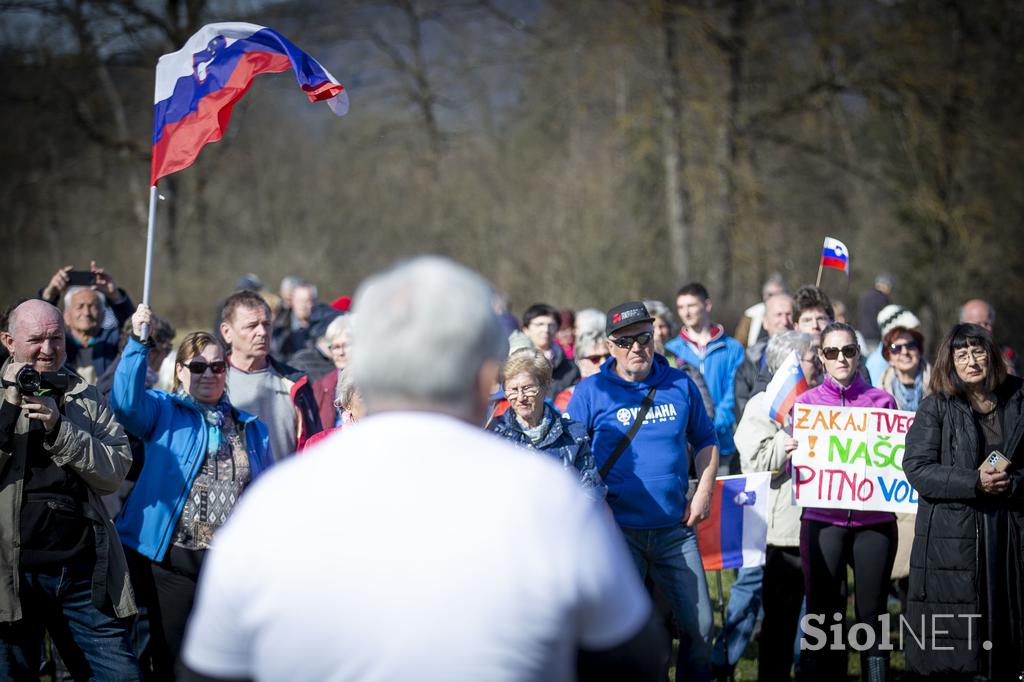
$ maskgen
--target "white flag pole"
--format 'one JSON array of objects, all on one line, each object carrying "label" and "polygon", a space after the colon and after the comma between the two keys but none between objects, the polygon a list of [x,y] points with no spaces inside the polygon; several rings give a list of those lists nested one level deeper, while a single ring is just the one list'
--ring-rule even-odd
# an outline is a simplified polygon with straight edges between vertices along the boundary
[{"label": "white flag pole", "polygon": [[[154,183],[150,190],[150,197],[148,221],[146,255],[144,279],[143,299],[142,303],[148,306],[150,301],[153,253],[155,237],[156,210],[158,194],[157,187]],[[149,332],[149,324],[143,324],[141,331],[141,340],[146,342]]]}]

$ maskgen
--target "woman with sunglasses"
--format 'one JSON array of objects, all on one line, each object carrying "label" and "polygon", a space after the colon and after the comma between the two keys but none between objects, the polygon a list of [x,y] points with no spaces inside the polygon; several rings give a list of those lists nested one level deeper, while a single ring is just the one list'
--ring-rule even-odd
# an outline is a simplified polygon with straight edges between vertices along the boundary
[{"label": "woman with sunglasses", "polygon": [[900,410],[916,411],[922,399],[930,393],[929,382],[932,368],[923,360],[924,337],[919,330],[896,327],[886,333],[882,341],[882,354],[888,365],[879,382],[882,389],[894,396]]},{"label": "woman with sunglasses", "polygon": [[141,304],[132,318],[133,334],[126,344],[110,397],[110,404],[122,426],[145,443],[145,464],[115,523],[124,546],[148,561],[154,600],[150,614],[154,667],[158,676],[173,676],[200,569],[214,533],[226,520],[243,490],[273,462],[267,428],[258,418],[233,408],[225,392],[226,358],[223,348],[211,334],[203,332],[188,333],[177,350],[173,393],[144,388],[149,346],[139,340],[142,327],[152,322],[150,307]]},{"label": "woman with sunglasses", "polygon": [[903,465],[907,478],[919,495],[916,532],[911,556],[907,622],[927,625],[925,642],[906,638],[907,669],[924,677],[948,679],[1020,680],[1024,674],[1024,427],[1024,384],[1018,377],[1009,376],[999,348],[989,331],[975,324],[958,324],[944,337],[938,349],[931,379],[932,394],[923,400],[908,433]]},{"label": "woman with sunglasses", "polygon": [[566,469],[575,471],[580,485],[590,498],[603,501],[607,490],[598,473],[586,430],[582,425],[557,411],[546,400],[552,381],[552,368],[545,356],[538,350],[527,348],[512,353],[505,362],[502,373],[502,386],[511,408],[492,421],[488,428],[497,435],[522,447],[543,453],[560,461]]},{"label": "woman with sunglasses", "polygon": [[[807,613],[824,617],[823,628],[834,624],[834,614],[846,614],[846,605],[843,589],[847,576],[847,564],[853,568],[856,619],[873,630],[873,645],[861,653],[861,668],[868,682],[887,680],[889,663],[888,652],[880,649],[882,624],[878,617],[886,613],[889,581],[894,559],[897,535],[895,517],[892,513],[807,507],[802,511],[800,531],[800,552],[805,584]],[[824,371],[822,383],[797,397],[798,404],[871,407],[895,409],[897,404],[891,395],[870,385],[859,373],[860,350],[854,329],[846,323],[833,322],[823,329],[818,354]],[[845,653],[824,648],[818,651],[801,651],[800,672],[810,680],[846,679]]]}]

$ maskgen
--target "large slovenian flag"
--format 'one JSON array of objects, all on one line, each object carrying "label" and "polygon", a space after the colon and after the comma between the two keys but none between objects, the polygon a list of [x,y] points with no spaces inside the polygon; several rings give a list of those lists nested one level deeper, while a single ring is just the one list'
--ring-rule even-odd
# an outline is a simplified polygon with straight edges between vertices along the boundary
[{"label": "large slovenian flag", "polygon": [[850,272],[849,253],[845,245],[841,241],[827,236],[824,240],[823,250],[820,263],[822,267],[837,269],[845,272],[849,276]]},{"label": "large slovenian flag", "polygon": [[293,69],[300,86],[312,102],[326,101],[334,113],[342,117],[348,110],[348,96],[343,86],[318,62],[274,30],[250,23],[226,22],[206,25],[188,40],[183,48],[160,58],[156,70],[154,126],[151,185],[155,185],[158,179],[192,165],[203,145],[220,140],[227,127],[233,106],[248,90],[255,76],[265,73],[276,73]]},{"label": "large slovenian flag", "polygon": [[709,571],[731,568],[746,568],[764,565],[766,552],[768,499],[770,472],[757,472],[750,474],[717,478],[715,483],[711,513],[705,521],[698,525],[698,542],[704,569]]},{"label": "large slovenian flag", "polygon": [[796,351],[792,351],[777,370],[766,388],[769,406],[769,417],[784,426],[798,396],[808,390],[809,386],[802,370]]}]

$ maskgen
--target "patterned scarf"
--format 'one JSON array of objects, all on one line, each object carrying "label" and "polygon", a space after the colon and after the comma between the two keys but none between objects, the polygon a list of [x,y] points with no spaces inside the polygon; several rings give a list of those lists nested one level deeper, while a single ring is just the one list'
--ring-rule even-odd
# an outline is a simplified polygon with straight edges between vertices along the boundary
[{"label": "patterned scarf", "polygon": [[923,383],[922,379],[924,372],[919,370],[915,378],[914,386],[907,386],[900,381],[898,376],[894,375],[892,383],[893,393],[898,406],[901,410],[916,411],[923,395]]},{"label": "patterned scarf", "polygon": [[207,445],[207,453],[212,456],[216,456],[220,449],[221,445],[222,428],[226,419],[230,416],[232,409],[226,395],[222,395],[219,401],[214,405],[197,401],[189,394],[183,390],[179,390],[177,396],[184,402],[199,410],[203,416],[207,427],[208,440]]}]

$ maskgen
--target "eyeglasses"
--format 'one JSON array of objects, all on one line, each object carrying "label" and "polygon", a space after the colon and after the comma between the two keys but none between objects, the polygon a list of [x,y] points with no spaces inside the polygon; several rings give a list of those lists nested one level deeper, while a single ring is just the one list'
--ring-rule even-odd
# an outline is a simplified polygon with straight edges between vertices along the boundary
[{"label": "eyeglasses", "polygon": [[858,355],[859,349],[856,344],[850,344],[841,348],[831,347],[822,348],[821,351],[824,357],[828,360],[832,361],[837,359],[840,353],[847,359],[851,359]]},{"label": "eyeglasses", "polygon": [[907,342],[901,344],[893,343],[889,344],[888,348],[891,354],[900,354],[905,351],[909,353],[918,350],[920,346],[915,342]]},{"label": "eyeglasses", "polygon": [[628,349],[632,348],[633,344],[637,343],[641,346],[645,346],[650,343],[653,337],[653,334],[649,332],[642,333],[630,336],[623,336],[609,340],[620,349]]},{"label": "eyeglasses", "polygon": [[988,363],[988,354],[984,349],[978,348],[970,350],[965,350],[954,353],[953,358],[954,363],[962,365],[968,364],[971,360],[977,363]]},{"label": "eyeglasses", "polygon": [[514,388],[505,388],[505,394],[508,399],[525,399],[532,398],[538,395],[540,389],[539,386],[533,385],[535,386],[518,387]]},{"label": "eyeglasses", "polygon": [[214,374],[221,374],[225,372],[227,366],[225,361],[221,360],[208,363],[202,360],[193,360],[184,365],[193,375],[203,375],[208,368]]},{"label": "eyeglasses", "polygon": [[594,355],[581,356],[590,362],[594,364],[600,364],[604,362],[609,356],[608,354],[598,354]]}]

